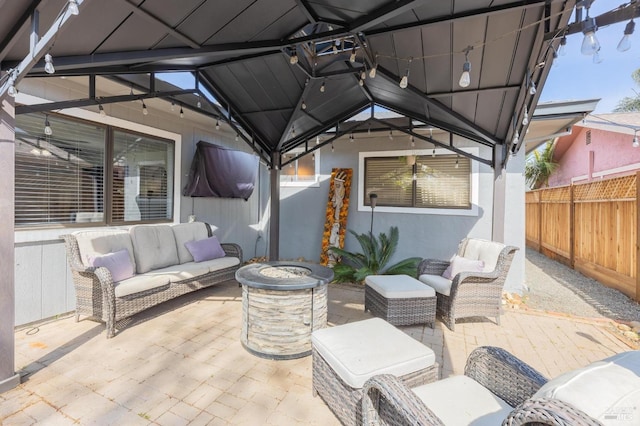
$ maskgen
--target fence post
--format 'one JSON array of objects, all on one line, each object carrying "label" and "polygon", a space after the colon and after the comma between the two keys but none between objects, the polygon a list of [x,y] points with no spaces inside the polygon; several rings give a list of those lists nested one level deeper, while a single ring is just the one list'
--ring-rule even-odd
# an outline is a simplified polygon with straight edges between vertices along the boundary
[{"label": "fence post", "polygon": [[635,237],[636,239],[635,243],[636,247],[636,277],[635,300],[640,302],[640,170],[636,174],[636,198],[635,202],[636,218],[636,233]]},{"label": "fence post", "polygon": [[570,186],[569,224],[570,228],[569,232],[569,255],[570,267],[575,270],[575,213],[574,190],[574,183],[572,182]]},{"label": "fence post", "polygon": [[543,211],[542,206],[542,190],[537,190],[536,193],[536,197],[538,205],[538,250],[541,254],[542,252],[542,225],[543,221],[542,214]]}]

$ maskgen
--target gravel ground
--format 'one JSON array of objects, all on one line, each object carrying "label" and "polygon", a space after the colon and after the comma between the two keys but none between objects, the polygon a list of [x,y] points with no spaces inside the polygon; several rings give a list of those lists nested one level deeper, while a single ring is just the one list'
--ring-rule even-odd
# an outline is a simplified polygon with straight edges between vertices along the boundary
[{"label": "gravel ground", "polygon": [[640,321],[640,305],[617,290],[606,287],[599,282],[546,257],[534,250],[526,248],[525,282],[528,288],[523,295],[524,304],[532,309],[565,313],[581,317],[594,318],[606,318],[623,322]]}]

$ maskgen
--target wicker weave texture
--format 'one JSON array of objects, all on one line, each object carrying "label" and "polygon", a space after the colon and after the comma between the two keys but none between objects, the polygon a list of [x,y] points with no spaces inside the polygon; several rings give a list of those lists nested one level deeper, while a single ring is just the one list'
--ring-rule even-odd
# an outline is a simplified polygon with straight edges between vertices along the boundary
[{"label": "wicker weave texture", "polygon": [[[449,296],[437,293],[437,314],[450,329],[454,332],[456,319],[481,316],[488,317],[495,317],[498,324],[500,323],[500,316],[502,312],[502,290],[513,258],[518,248],[511,246],[505,246],[500,253],[494,270],[490,272],[461,272],[454,277]],[[424,259],[418,267],[418,276],[424,274],[441,275],[450,263],[442,260]],[[469,239],[465,239],[459,244],[458,255],[463,256],[466,245]]]},{"label": "wicker weave texture", "polygon": [[432,329],[435,321],[436,309],[436,297],[389,298],[385,298],[374,289],[367,285],[365,287],[365,311],[369,311],[374,315],[384,319],[391,324],[395,326],[401,325],[430,324]]},{"label": "wicker weave texture", "polygon": [[76,295],[76,320],[82,315],[105,322],[107,338],[114,337],[117,326],[124,324],[123,320],[128,318],[135,314],[166,301],[193,291],[227,281],[235,278],[235,272],[242,262],[242,250],[237,244],[225,243],[221,245],[227,256],[238,257],[241,263],[235,266],[208,273],[194,278],[168,284],[164,286],[123,297],[115,297],[115,284],[108,269],[101,267],[97,268],[84,266],[81,260],[80,253],[77,241],[73,233],[61,236],[64,240],[68,263],[71,269]]},{"label": "wicker weave texture", "polygon": [[[312,369],[313,391],[321,396],[324,401],[340,421],[343,425],[361,425],[363,420],[362,413],[362,404],[363,388],[352,388],[341,379],[319,353],[313,348],[312,355]],[[401,377],[400,379],[407,387],[414,387],[433,382],[438,380],[439,370],[439,364],[435,363],[425,368]]]},{"label": "wicker weave texture", "polygon": [[[478,347],[470,354],[465,369],[465,375],[475,380],[510,405],[515,407],[503,422],[503,426],[538,425],[575,426],[594,426],[602,424],[577,408],[558,400],[545,398],[543,399],[531,398],[534,394],[547,380],[540,373],[500,347]],[[362,407],[365,425],[443,425],[443,423],[428,406],[428,401],[421,401],[411,389],[392,375],[378,375],[368,380],[364,385]],[[452,402],[456,398],[452,394]]]}]

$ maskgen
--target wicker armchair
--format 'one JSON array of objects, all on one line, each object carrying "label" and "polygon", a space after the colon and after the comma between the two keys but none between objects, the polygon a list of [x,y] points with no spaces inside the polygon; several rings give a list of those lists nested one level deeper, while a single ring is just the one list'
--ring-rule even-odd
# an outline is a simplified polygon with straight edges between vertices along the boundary
[{"label": "wicker armchair", "polygon": [[482,272],[460,272],[450,280],[441,276],[449,266],[451,262],[432,259],[425,259],[418,265],[418,277],[420,281],[434,288],[437,298],[437,313],[449,328],[454,332],[456,319],[480,316],[495,317],[498,325],[500,324],[500,317],[502,310],[502,291],[513,257],[518,248],[491,241],[471,238],[465,238],[459,245],[457,255],[465,258],[484,261],[484,267]]},{"label": "wicker armchair", "polygon": [[[574,406],[557,399],[531,397],[548,381],[541,374],[503,349],[494,347],[480,347],[473,351],[467,361],[464,376],[455,376],[436,382],[410,389],[393,375],[380,375],[372,377],[364,384],[362,405],[364,425],[438,425],[461,424],[543,425],[601,425],[601,423]],[[456,388],[455,380],[460,377],[472,379],[477,389],[465,390],[465,386]],[[500,399],[501,407],[478,407],[474,400],[494,402],[495,397]],[[430,393],[432,398],[424,397]]]}]

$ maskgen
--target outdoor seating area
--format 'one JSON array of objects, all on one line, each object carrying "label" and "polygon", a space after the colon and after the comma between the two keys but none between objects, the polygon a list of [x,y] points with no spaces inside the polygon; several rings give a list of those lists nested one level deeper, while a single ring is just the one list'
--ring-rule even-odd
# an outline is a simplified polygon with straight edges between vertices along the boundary
[{"label": "outdoor seating area", "polygon": [[[321,397],[313,397],[315,365],[312,357],[276,361],[253,356],[243,348],[240,339],[242,316],[242,289],[232,280],[172,300],[141,312],[114,339],[105,340],[102,335],[105,326],[86,319],[76,323],[71,317],[31,327],[19,328],[16,333],[16,364],[23,379],[18,387],[0,395],[0,421],[4,424],[129,424],[133,425],[220,424],[285,424],[336,425],[341,423]],[[632,349],[612,331],[609,323],[507,310],[499,327],[492,321],[481,318],[458,321],[456,332],[452,332],[438,320],[433,328],[427,325],[402,326],[398,329],[432,352],[438,368],[438,383],[451,376],[464,374],[466,361],[476,348],[489,345],[502,348],[549,378]],[[364,287],[350,284],[331,284],[328,289],[328,327],[371,319],[373,315],[364,312]],[[482,369],[491,377],[495,370]]]}]

